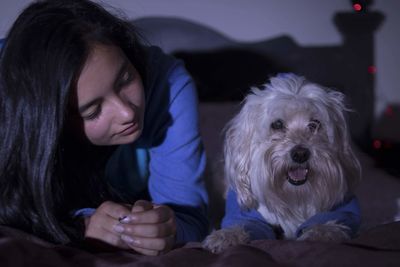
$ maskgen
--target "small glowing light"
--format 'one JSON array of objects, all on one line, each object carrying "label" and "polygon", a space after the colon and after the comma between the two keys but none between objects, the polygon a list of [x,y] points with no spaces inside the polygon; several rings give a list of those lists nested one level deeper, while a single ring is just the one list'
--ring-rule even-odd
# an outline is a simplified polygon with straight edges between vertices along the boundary
[{"label": "small glowing light", "polygon": [[380,149],[382,146],[382,144],[380,140],[375,140],[374,139],[373,144],[374,149]]},{"label": "small glowing light", "polygon": [[393,116],[394,112],[393,111],[393,107],[391,106],[387,106],[385,111],[385,115],[388,116]]},{"label": "small glowing light", "polygon": [[375,74],[377,70],[378,69],[374,66],[372,65],[368,67],[368,73],[373,74]]},{"label": "small glowing light", "polygon": [[358,3],[354,4],[353,5],[353,9],[358,12],[362,10],[362,5]]}]

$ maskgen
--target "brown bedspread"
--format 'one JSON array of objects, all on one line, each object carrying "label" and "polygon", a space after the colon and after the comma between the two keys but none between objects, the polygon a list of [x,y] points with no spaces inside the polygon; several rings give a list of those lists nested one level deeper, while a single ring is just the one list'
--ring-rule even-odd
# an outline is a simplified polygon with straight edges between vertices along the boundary
[{"label": "brown bedspread", "polygon": [[164,255],[155,257],[140,255],[122,251],[116,252],[90,252],[76,248],[64,246],[58,246],[50,244],[27,234],[5,227],[0,227],[0,266],[4,267],[9,266],[86,266],[91,267],[113,266],[117,267],[126,266],[186,266],[190,267],[201,266],[244,266],[248,267],[263,266],[384,266],[400,266],[400,221],[373,228],[363,233],[357,238],[344,244],[338,244],[318,242],[308,242],[265,240],[254,241],[250,244],[233,247],[220,255],[216,255],[202,249],[198,243],[189,243]]}]

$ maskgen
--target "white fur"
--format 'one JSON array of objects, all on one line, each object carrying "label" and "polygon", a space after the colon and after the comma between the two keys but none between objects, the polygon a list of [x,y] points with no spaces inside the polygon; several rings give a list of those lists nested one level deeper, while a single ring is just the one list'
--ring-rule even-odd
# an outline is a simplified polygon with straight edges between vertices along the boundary
[{"label": "white fur", "polygon": [[[244,209],[257,209],[270,224],[280,226],[284,232],[284,238],[293,240],[297,228],[306,220],[317,213],[329,210],[336,204],[341,202],[347,193],[352,193],[361,176],[360,165],[352,150],[345,117],[344,95],[308,81],[304,78],[291,74],[272,78],[262,89],[253,88],[251,93],[246,97],[241,110],[227,125],[224,150],[225,164],[225,174],[228,184],[237,194],[239,206]],[[214,231],[203,243],[205,247],[214,251],[221,251],[236,242],[225,241],[230,236],[236,240],[231,233],[225,236],[223,241],[219,242]],[[308,170],[306,182],[301,185],[294,185],[288,182],[288,169],[300,167]],[[310,152],[310,158],[304,163],[295,163],[290,155],[294,146],[301,146]],[[319,227],[316,231],[335,232],[346,229],[341,225],[333,226],[331,221],[328,227]],[[334,240],[343,238],[332,238],[330,234],[310,234],[310,239]],[[283,121],[284,129],[273,129],[272,124],[278,120]],[[299,239],[308,240],[305,235]]]}]

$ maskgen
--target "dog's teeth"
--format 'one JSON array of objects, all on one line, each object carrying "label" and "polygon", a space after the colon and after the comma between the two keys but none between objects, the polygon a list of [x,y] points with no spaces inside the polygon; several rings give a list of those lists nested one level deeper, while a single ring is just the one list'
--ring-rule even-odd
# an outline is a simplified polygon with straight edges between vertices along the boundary
[{"label": "dog's teeth", "polygon": [[289,183],[290,183],[297,186],[299,185],[303,185],[307,180],[308,169],[306,168],[297,168],[288,171],[288,176],[287,178]]}]

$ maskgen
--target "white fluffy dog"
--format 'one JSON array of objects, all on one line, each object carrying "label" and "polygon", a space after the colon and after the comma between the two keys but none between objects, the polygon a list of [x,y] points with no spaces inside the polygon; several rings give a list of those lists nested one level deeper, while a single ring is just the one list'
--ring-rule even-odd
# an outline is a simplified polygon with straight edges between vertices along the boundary
[{"label": "white fluffy dog", "polygon": [[[245,99],[242,109],[227,125],[224,151],[225,161],[225,175],[229,186],[237,195],[237,201],[242,209],[256,209],[269,224],[281,228],[285,239],[342,241],[348,239],[347,227],[333,221],[307,229],[298,239],[295,235],[296,229],[314,214],[330,210],[334,205],[343,201],[346,195],[352,193],[361,176],[360,165],[352,150],[344,113],[346,109],[343,102],[344,97],[342,93],[325,88],[293,74],[284,74],[273,78],[261,89],[253,88],[251,93]],[[249,236],[242,227],[233,227],[215,231],[208,236],[202,246],[214,252],[220,252],[230,246],[249,241]]]}]

